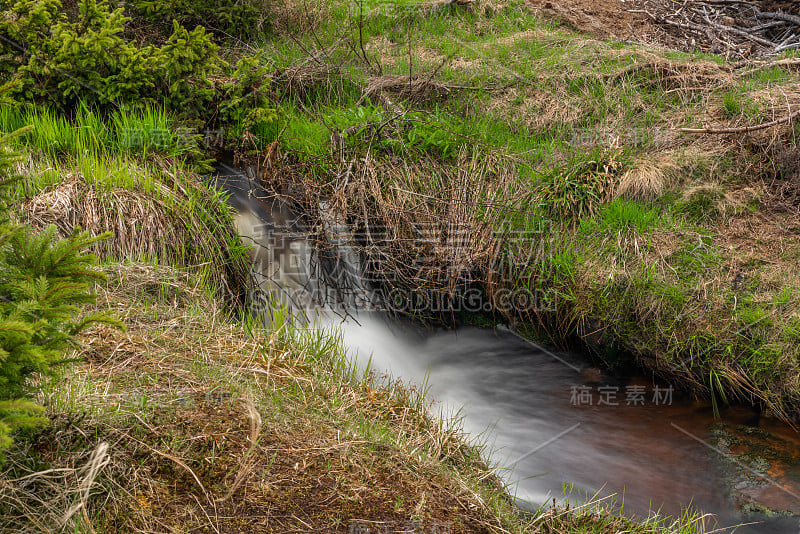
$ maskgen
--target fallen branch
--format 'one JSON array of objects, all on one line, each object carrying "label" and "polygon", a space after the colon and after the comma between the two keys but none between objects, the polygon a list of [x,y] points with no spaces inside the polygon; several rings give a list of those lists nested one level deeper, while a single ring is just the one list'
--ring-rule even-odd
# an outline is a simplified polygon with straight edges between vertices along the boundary
[{"label": "fallen branch", "polygon": [[726,25],[707,20],[714,28],[726,32],[738,35],[761,45],[769,49],[775,49],[778,45],[767,39],[759,37],[739,28]]},{"label": "fallen branch", "polygon": [[774,120],[769,122],[757,125],[743,127],[715,129],[713,128],[701,128],[697,129],[691,128],[680,128],[676,130],[683,133],[702,134],[738,134],[751,132],[766,129],[783,124],[788,123],[800,116],[800,108],[784,118]]},{"label": "fallen branch", "polygon": [[785,13],[779,12],[762,12],[757,8],[753,7],[754,10],[757,16],[768,19],[791,23],[795,25],[800,26],[800,17]]},{"label": "fallen branch", "polygon": [[756,63],[744,61],[731,66],[735,69],[743,67],[753,67],[748,70],[738,72],[736,76],[742,77],[751,75],[761,70],[776,67],[784,67],[789,68],[796,67],[800,67],[800,58],[785,58],[783,59]]}]

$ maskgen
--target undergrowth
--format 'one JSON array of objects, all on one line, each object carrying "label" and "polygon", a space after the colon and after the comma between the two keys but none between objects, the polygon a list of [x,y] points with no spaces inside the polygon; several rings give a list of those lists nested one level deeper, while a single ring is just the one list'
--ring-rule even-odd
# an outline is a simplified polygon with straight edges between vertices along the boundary
[{"label": "undergrowth", "polygon": [[[99,331],[67,388],[49,388],[55,429],[17,451],[8,478],[27,476],[47,462],[64,466],[65,477],[39,481],[11,499],[15,517],[36,522],[35,507],[45,505],[47,525],[77,502],[110,531],[127,522],[155,530],[154,516],[201,528],[235,511],[233,495],[246,495],[244,516],[260,522],[269,503],[290,528],[345,528],[352,517],[377,517],[392,508],[396,518],[453,516],[469,527],[511,531],[701,531],[694,516],[635,525],[618,516],[547,509],[532,517],[516,514],[472,449],[417,410],[420,397],[355,379],[328,336],[305,338],[288,324],[266,333],[252,319],[227,317],[205,290],[234,295],[243,285],[248,263],[222,196],[198,177],[213,156],[258,164],[266,191],[286,197],[315,228],[325,228],[318,209],[322,199],[359,232],[361,250],[378,283],[416,296],[451,295],[476,286],[491,304],[487,320],[516,324],[561,346],[581,346],[612,365],[628,359],[713,402],[747,401],[789,421],[800,403],[797,298],[799,250],[792,230],[800,196],[793,172],[799,131],[791,125],[735,137],[689,136],[675,127],[744,126],[769,120],[800,103],[797,74],[790,66],[755,65],[739,72],[717,56],[651,50],[641,46],[593,40],[541,19],[521,0],[434,9],[425,2],[355,6],[346,2],[288,3],[270,19],[244,29],[236,22],[251,15],[258,2],[223,3],[219,12],[196,11],[188,1],[169,7],[139,1],[119,9],[106,3],[80,0],[81,17],[71,21],[60,2],[4,2],[16,18],[4,22],[0,71],[13,74],[15,101],[0,109],[1,130],[35,125],[15,146],[28,152],[18,169],[27,177],[13,192],[25,205],[19,216],[39,225],[54,221],[65,234],[77,226],[117,234],[100,252],[107,259],[135,258],[160,267],[122,268],[136,294],[119,285],[108,293],[126,307],[134,332],[122,344]],[[71,481],[84,463],[106,474],[89,482],[115,506],[106,511]],[[501,309],[494,299],[505,291],[544,292],[537,308]],[[454,324],[452,308],[398,310],[428,322]],[[423,498],[419,483],[403,477],[417,471],[446,490]],[[85,64],[98,34],[108,46],[98,71]],[[365,465],[377,466],[382,485],[365,493]],[[172,266],[187,267],[207,283],[191,287]],[[39,55],[68,63],[62,73],[34,60]],[[232,437],[225,438],[224,421],[240,421]],[[180,26],[210,18],[208,31]],[[51,447],[56,436],[65,441],[66,458]],[[22,41],[35,53],[23,56],[11,49]],[[330,509],[309,507],[313,496],[332,504]],[[120,452],[116,460],[99,443],[114,443]],[[403,501],[392,490],[391,479],[403,482]],[[83,529],[83,515],[70,515],[71,525]],[[103,89],[82,96],[82,84]],[[285,485],[295,476],[309,485]]]},{"label": "undergrowth", "polygon": [[570,512],[546,506],[530,514],[515,509],[502,484],[481,460],[480,443],[466,444],[457,420],[436,420],[427,415],[424,390],[356,368],[346,359],[336,331],[296,328],[285,321],[269,332],[248,315],[234,317],[195,277],[183,270],[140,264],[107,264],[108,283],[100,287],[100,302],[108,302],[129,327],[123,335],[98,327],[85,333],[79,362],[39,385],[39,396],[46,401],[52,424],[11,449],[0,476],[0,528],[11,533],[27,526],[82,531],[141,531],[176,528],[260,530],[347,531],[367,523],[396,528],[411,524],[430,530],[564,533],[568,532],[703,533],[705,520],[690,511],[676,519],[654,515],[641,524],[610,511],[614,504],[605,500],[580,506]]},{"label": "undergrowth", "polygon": [[77,228],[87,229],[95,236],[110,231],[116,239],[96,242],[92,249],[103,259],[131,259],[194,268],[232,304],[241,305],[249,266],[246,249],[240,242],[225,195],[209,184],[195,169],[207,167],[196,140],[178,138],[165,112],[146,108],[137,113],[115,112],[106,118],[84,106],[72,121],[40,107],[0,109],[0,131],[12,131],[25,122],[31,127],[10,142],[27,153],[17,166],[23,178],[11,186],[11,195],[18,207],[18,217],[41,229],[53,223],[64,237]]}]

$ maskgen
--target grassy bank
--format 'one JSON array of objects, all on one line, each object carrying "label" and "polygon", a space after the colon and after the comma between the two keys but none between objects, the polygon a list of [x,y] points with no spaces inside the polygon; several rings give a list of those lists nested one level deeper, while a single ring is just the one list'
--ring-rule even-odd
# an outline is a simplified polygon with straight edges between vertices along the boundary
[{"label": "grassy bank", "polygon": [[[731,134],[682,132],[680,128],[744,128],[786,117],[799,105],[797,62],[790,56],[730,65],[723,58],[592,39],[539,18],[522,2],[481,2],[465,7],[441,4],[437,11],[418,5],[356,9],[344,3],[308,4],[294,26],[284,28],[261,45],[275,65],[272,81],[278,114],[276,140],[292,153],[271,161],[265,180],[279,191],[301,174],[315,178],[299,202],[333,197],[356,228],[389,227],[388,235],[404,237],[401,243],[372,241],[386,252],[374,262],[391,287],[439,292],[479,284],[490,300],[504,290],[543,292],[542,306],[504,312],[495,306],[495,320],[511,321],[562,346],[587,346],[612,367],[633,359],[695,395],[757,404],[785,420],[795,416],[800,394],[797,334],[798,246],[795,238],[797,206],[797,121]],[[431,266],[416,271],[408,266],[421,255],[435,258]],[[405,311],[433,320],[423,308]],[[429,242],[442,244],[431,255]],[[533,244],[515,238],[528,234]],[[274,171],[279,161],[288,171]]]},{"label": "grassy bank", "polygon": [[104,116],[82,107],[74,118],[66,118],[41,106],[22,106],[18,108],[4,107],[0,112],[0,131],[11,132],[28,125],[32,130],[13,139],[13,148],[24,153],[16,171],[24,178],[14,185],[13,198],[19,209],[18,218],[40,229],[54,223],[62,236],[68,236],[76,228],[88,229],[95,236],[109,231],[116,237],[95,244],[94,251],[103,260],[135,260],[194,269],[232,305],[243,305],[243,290],[249,267],[246,252],[233,225],[233,214],[225,203],[222,193],[209,188],[197,171],[207,168],[196,145],[182,142],[175,137],[175,123],[165,112],[147,109]]},{"label": "grassy bank", "polygon": [[0,529],[7,533],[29,529],[80,532],[265,532],[352,532],[352,528],[415,528],[423,532],[702,532],[702,521],[689,516],[681,520],[653,519],[647,524],[637,524],[604,510],[604,502],[569,511],[549,507],[530,515],[515,510],[501,483],[479,458],[480,449],[466,445],[455,421],[437,421],[425,413],[425,398],[413,385],[389,384],[374,375],[362,376],[345,361],[336,333],[295,329],[287,322],[267,332],[243,317],[233,317],[223,302],[205,288],[198,276],[168,267],[129,263],[105,265],[110,280],[99,289],[99,302],[115,311],[128,325],[126,333],[99,327],[83,335],[77,362],[62,369],[60,375],[37,385],[52,422],[46,429],[17,442],[0,474]]}]

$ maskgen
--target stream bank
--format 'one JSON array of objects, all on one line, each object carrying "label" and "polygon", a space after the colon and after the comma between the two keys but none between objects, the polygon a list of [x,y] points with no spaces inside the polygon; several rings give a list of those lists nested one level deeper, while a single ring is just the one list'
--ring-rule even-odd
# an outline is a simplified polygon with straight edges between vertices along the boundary
[{"label": "stream bank", "polygon": [[[288,218],[285,205],[273,216],[266,208],[285,201],[259,188],[256,172],[245,173],[223,164],[218,182],[225,186],[242,217],[262,216],[261,233],[242,236],[254,245],[253,271],[269,270],[271,307],[285,307],[307,328],[334,327],[363,374],[374,372],[392,382],[399,379],[412,388],[424,386],[435,403],[428,412],[446,420],[458,413],[468,436],[481,436],[487,445],[484,453],[521,506],[536,509],[554,499],[561,505],[580,506],[593,499],[624,502],[626,514],[645,519],[656,509],[668,516],[680,516],[687,507],[713,515],[722,529],[750,522],[756,525],[739,527],[739,532],[794,532],[796,495],[800,494],[800,457],[789,451],[800,450],[800,438],[792,429],[743,406],[724,407],[721,411],[709,401],[700,401],[661,380],[624,370],[599,369],[580,355],[533,344],[506,328],[489,329],[459,328],[453,331],[430,330],[399,318],[393,301],[375,295],[374,286],[363,278],[365,254],[353,229],[328,219],[315,226],[296,213]],[[319,294],[322,285],[335,291]],[[313,303],[298,310],[296,302]],[[251,232],[254,225],[241,226]]]}]

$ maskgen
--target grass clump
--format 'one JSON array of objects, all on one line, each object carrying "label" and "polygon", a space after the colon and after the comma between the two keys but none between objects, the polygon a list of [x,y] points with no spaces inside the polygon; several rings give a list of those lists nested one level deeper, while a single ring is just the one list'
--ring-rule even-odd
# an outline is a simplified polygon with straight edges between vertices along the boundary
[{"label": "grass clump", "polygon": [[617,199],[602,207],[594,218],[581,220],[581,228],[585,231],[607,230],[616,231],[632,230],[641,233],[645,233],[664,222],[658,209],[633,201],[621,200]]},{"label": "grass clump", "polygon": [[[249,265],[245,248],[239,241],[230,210],[221,194],[213,190],[196,175],[185,169],[174,168],[175,175],[169,183],[153,179],[154,191],[143,190],[128,182],[103,181],[99,166],[90,167],[92,174],[81,172],[81,167],[71,168],[60,164],[57,176],[70,176],[30,197],[23,205],[21,217],[38,229],[54,225],[61,235],[69,235],[77,228],[85,229],[96,235],[113,233],[115,240],[97,242],[92,248],[102,259],[124,259],[157,262],[161,264],[194,268],[203,275],[210,287],[215,287],[232,302],[238,302],[244,288]],[[139,172],[130,175],[139,178]],[[133,164],[130,169],[139,171]]]},{"label": "grass clump", "polygon": [[597,212],[601,205],[611,200],[618,175],[623,166],[620,152],[596,149],[584,157],[579,157],[569,162],[565,168],[555,167],[541,178],[541,209],[550,216],[557,219],[568,217],[579,219]]},{"label": "grass clump", "polygon": [[192,169],[206,167],[196,139],[183,139],[165,111],[146,107],[139,112],[116,111],[105,117],[83,105],[72,120],[44,108],[31,106],[24,108],[4,108],[0,113],[0,130],[11,129],[29,119],[35,127],[14,138],[14,145],[27,151],[29,156],[17,164],[23,176],[11,188],[21,218],[39,230],[53,224],[62,238],[70,236],[76,228],[95,236],[112,234],[116,239],[95,241],[90,248],[102,259],[135,259],[169,265],[195,268],[231,302],[240,302],[249,266],[245,248],[241,245],[226,198]]}]

